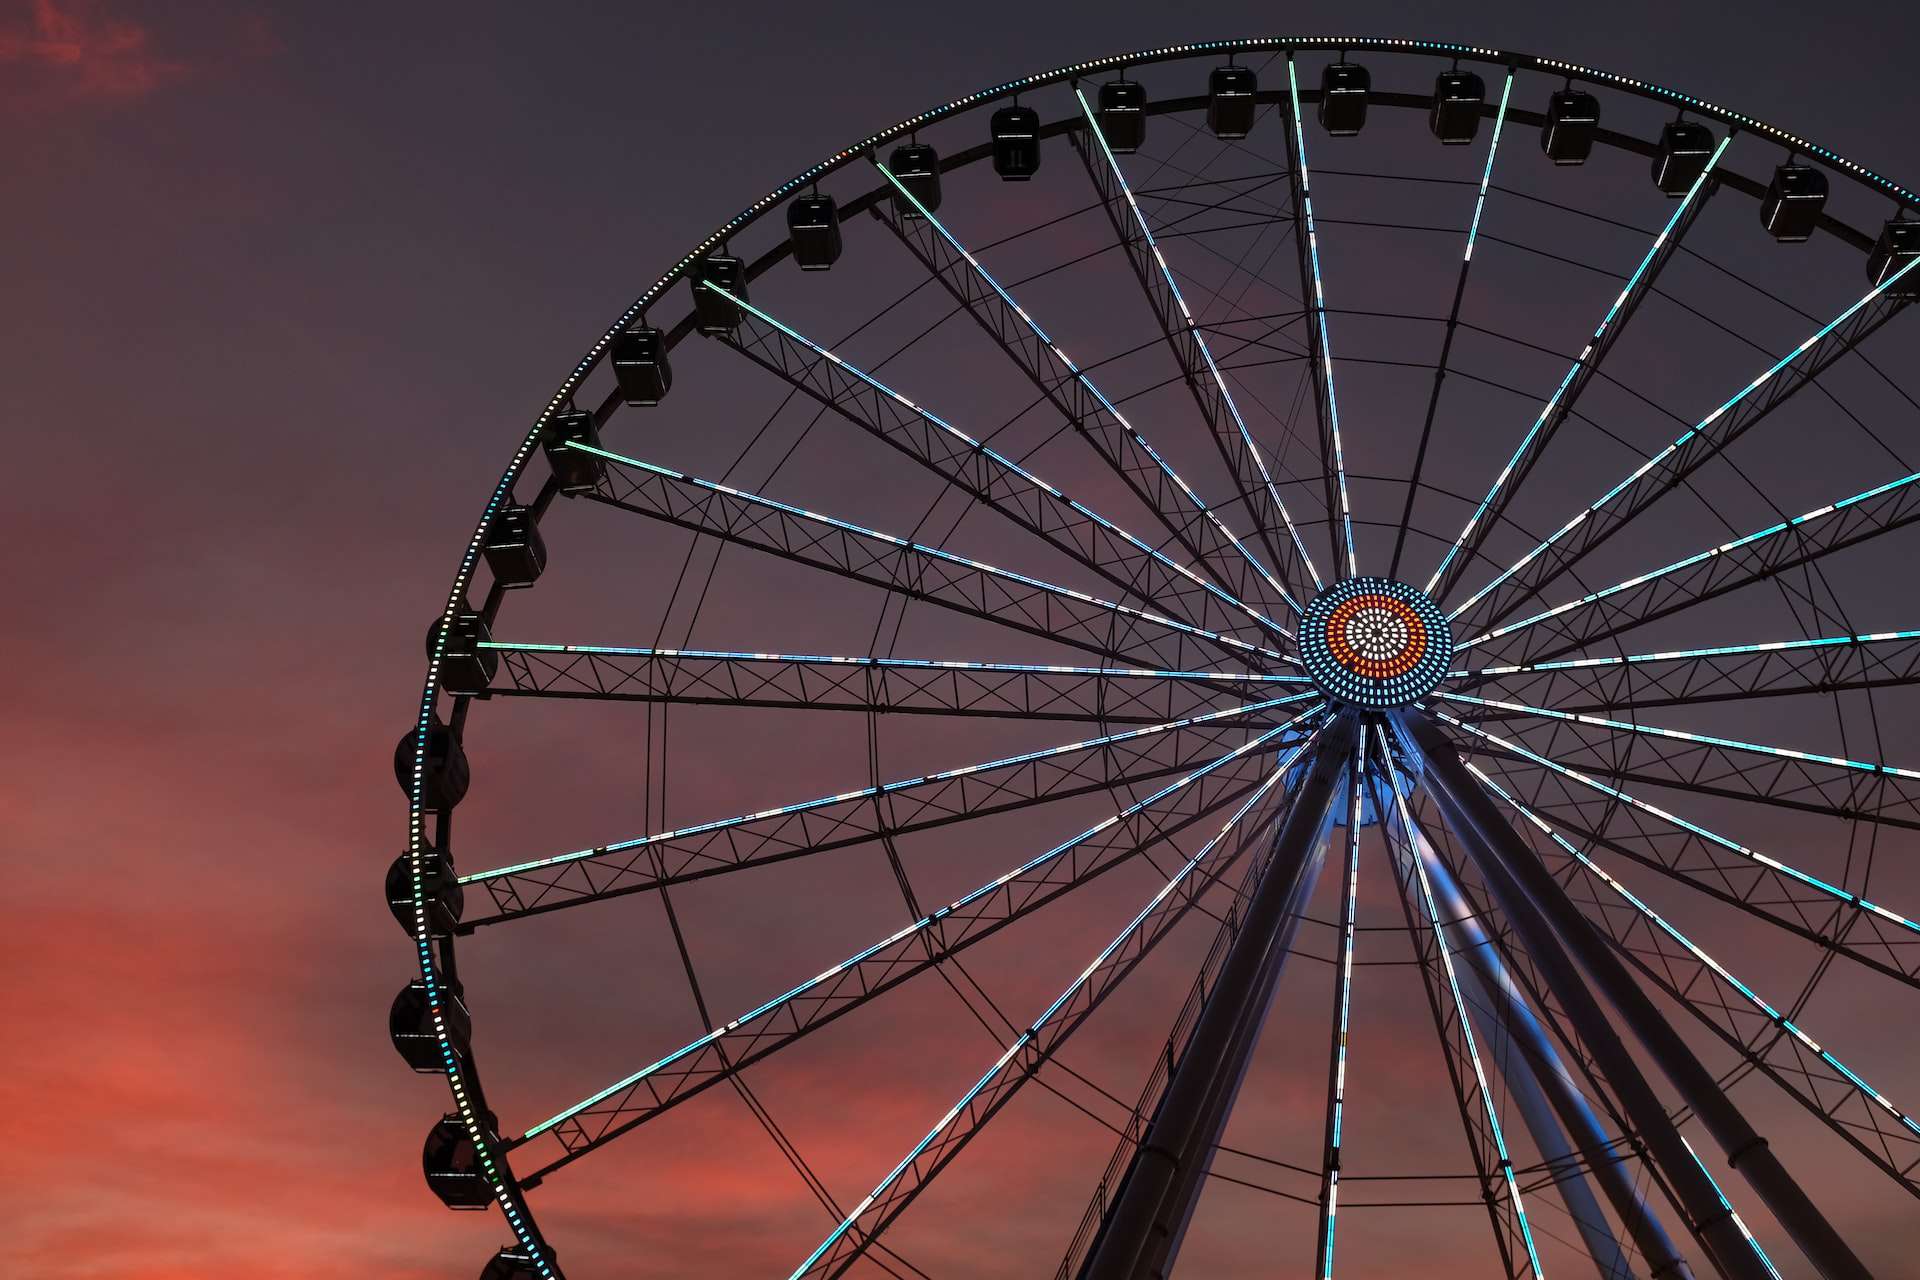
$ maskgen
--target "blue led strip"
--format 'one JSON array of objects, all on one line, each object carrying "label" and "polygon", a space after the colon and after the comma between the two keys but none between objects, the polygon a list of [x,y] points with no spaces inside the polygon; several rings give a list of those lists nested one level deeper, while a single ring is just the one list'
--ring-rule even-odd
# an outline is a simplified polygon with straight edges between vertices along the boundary
[{"label": "blue led strip", "polygon": [[854,655],[820,655],[700,649],[482,641],[477,648],[504,652],[594,655],[732,662],[944,670],[1013,674],[1053,674],[1102,678],[1251,683],[1304,683],[1308,676],[1245,672],[1013,663]]},{"label": "blue led strip", "polygon": [[1825,896],[1920,935],[1920,923],[1916,921],[1671,812],[1640,799],[1580,771],[1531,750],[1513,740],[1469,724],[1436,709],[1431,713],[1441,720],[1500,747],[1504,751],[1530,761],[1687,832],[1737,856],[1785,876]]},{"label": "blue led strip", "polygon": [[1094,113],[1083,92],[1076,87],[1075,93],[1088,124],[1090,135],[1097,143],[1119,188],[1125,197],[1137,227],[1154,258],[1163,279],[1180,310],[1182,318],[1236,427],[1245,453],[1255,464],[1267,493],[1283,521],[1295,547],[1317,590],[1324,584],[1276,486],[1263,454],[1245,423],[1201,328],[1185,301],[1163,252],[1155,238],[1116,157],[1108,145]]},{"label": "blue led strip", "polygon": [[1477,1049],[1467,1003],[1462,995],[1452,953],[1428,876],[1420,832],[1412,820],[1384,728],[1376,723],[1375,731],[1404,842],[1404,850],[1417,876],[1422,902],[1444,970],[1454,1012],[1473,1068],[1482,1107],[1494,1139],[1500,1167],[1528,1255],[1529,1265],[1535,1280],[1545,1280],[1523,1200],[1483,1064]]},{"label": "blue led strip", "polygon": [[1788,365],[1885,292],[1920,263],[1918,257],[1887,278],[1778,360],[1707,416],[1655,453],[1600,497],[1450,612],[1449,619],[1456,619],[1629,488],[1784,370]]},{"label": "blue led strip", "polygon": [[1358,875],[1367,757],[1366,739],[1362,733],[1350,766],[1350,805],[1347,838],[1347,872],[1344,887],[1336,1017],[1334,1037],[1327,1152],[1322,1177],[1323,1229],[1320,1251],[1322,1280],[1332,1280],[1347,1067],[1352,981],[1355,952]]},{"label": "blue led strip", "polygon": [[789,1280],[800,1280],[811,1272],[853,1231],[856,1223],[899,1182],[912,1166],[995,1080],[1002,1076],[1025,1048],[1035,1046],[1008,1088],[1029,1077],[1078,1024],[1079,1018],[1063,1026],[1042,1046],[1036,1044],[1082,991],[1087,990],[1100,971],[1131,940],[1142,933],[1146,923],[1177,893],[1192,900],[1197,896],[1187,885],[1204,862],[1225,840],[1231,831],[1281,780],[1313,740],[1311,736],[1294,748],[1218,830],[1177,872],[1034,1021],[1014,1039],[990,1068],[956,1103],[790,1275]]},{"label": "blue led strip", "polygon": [[[1820,520],[1866,501],[1909,486],[1920,480],[1919,471],[1876,486],[1687,556],[1663,566],[1516,621],[1490,630],[1456,645],[1456,652],[1471,648],[1542,622],[1726,554],[1788,533],[1810,522]],[[1472,604],[1470,600],[1448,616],[1452,619]],[[1562,530],[1573,528],[1581,516]],[[1503,578],[1518,568],[1517,563]]]},{"label": "blue led strip", "polygon": [[1297,161],[1297,182],[1303,205],[1314,295],[1312,302],[1319,339],[1322,378],[1330,428],[1348,576],[1358,575],[1354,534],[1337,403],[1325,294],[1315,227],[1305,140],[1305,129],[1301,118],[1298,83],[1294,60],[1290,55],[1287,63]]},{"label": "blue led strip", "polygon": [[1920,638],[1920,629],[1888,632],[1847,634],[1796,640],[1707,647],[1635,654],[1492,666],[1482,668],[1450,671],[1448,677],[1488,677],[1596,667],[1663,662],[1830,647],[1912,641]]},{"label": "blue led strip", "polygon": [[1018,462],[965,432],[885,383],[746,300],[709,281],[704,287],[755,317],[916,415],[930,426],[956,440],[1047,497],[1065,505],[1176,574],[1188,580],[1266,628],[1290,639],[1292,634],[1284,626],[1197,573],[1193,568],[1177,561],[1031,471]]},{"label": "blue led strip", "polygon": [[1538,717],[1588,725],[1618,732],[1651,736],[1744,752],[1800,761],[1882,776],[1920,779],[1920,771],[1872,761],[1857,760],[1789,748],[1612,719],[1583,713],[1573,713],[1515,702],[1441,691],[1434,696],[1450,701],[1516,712]]},{"label": "blue led strip", "polygon": [[1722,1206],[1767,1272],[1775,1280],[1782,1280],[1781,1274],[1732,1204],[1685,1137],[1681,1135],[1682,1143],[1713,1189]]},{"label": "blue led strip", "polygon": [[513,500],[513,490],[553,416],[566,407],[609,350],[616,336],[642,317],[697,261],[801,189],[880,146],[939,120],[1005,95],[1105,70],[1213,53],[1304,48],[1350,48],[1453,56],[1525,66],[1603,84],[1712,115],[1806,153],[1908,205],[1920,205],[1920,194],[1809,140],[1718,104],[1648,82],[1556,59],[1529,57],[1462,43],[1391,38],[1286,36],[1176,44],[1078,62],[975,92],[911,116],[830,155],[770,191],[703,238],[650,285],[610,325],[566,375],[523,436],[498,481],[464,550],[446,602],[422,691],[411,780],[409,784],[409,871],[414,897],[414,946],[453,1099],[509,1226],[543,1280],[557,1274],[520,1193],[479,1119],[445,1029],[443,989],[434,965],[423,896],[422,863],[428,845],[421,791],[427,738],[438,699],[437,680],[450,623],[466,606],[485,535],[499,509]]},{"label": "blue led strip", "polygon": [[912,789],[933,786],[982,773],[1176,731],[1183,728],[1247,716],[1313,698],[1316,694],[1302,693],[1225,709],[1131,730],[884,783],[752,813],[744,814],[591,848],[486,870],[458,877],[461,884],[481,883],[571,862],[576,862],[752,823]]},{"label": "blue led strip", "polygon": [[1593,333],[1531,425],[1486,494],[1470,516],[1424,588],[1431,595],[1508,480],[1519,469],[1528,452],[1555,413],[1565,395],[1601,343],[1606,340],[1616,318],[1628,304],[1655,261],[1708,182],[1731,139],[1731,133],[1723,136],[1706,164],[1626,282]]},{"label": "blue led strip", "polygon": [[1543,819],[1469,761],[1465,767],[1579,864],[1594,883],[1601,884],[1684,949],[1747,1002],[1858,1089],[1863,1096],[1914,1135],[1920,1138],[1920,1124],[1826,1049],[1793,1020],[1745,984]]},{"label": "blue led strip", "polygon": [[1143,452],[1177,488],[1197,512],[1201,513],[1270,587],[1298,613],[1301,606],[1275,576],[1148,441],[1010,293],[924,204],[884,165],[875,160],[875,167],[903,199],[966,261],[978,277],[996,293],[1058,363],[1072,377],[1102,406],[1131,442]]},{"label": "blue led strip", "polygon": [[1090,839],[1132,817],[1192,783],[1280,738],[1286,731],[1321,709],[1317,703],[1286,723],[1269,730],[1122,809],[1070,839],[1016,867],[793,988],[744,1013],[647,1066],[527,1130],[519,1142],[524,1143],[732,1033],[779,1010],[858,965],[879,952],[910,937],[924,934],[947,916],[1001,890],[1017,878],[1048,866]]},{"label": "blue led strip", "polygon": [[1498,108],[1495,116],[1491,141],[1478,191],[1463,260],[1470,263],[1486,201],[1495,159],[1498,149],[1514,77],[1514,72],[1510,68],[1506,75]]},{"label": "blue led strip", "polygon": [[780,501],[742,489],[577,442],[567,442],[567,448],[785,514],[793,518],[819,524],[948,563],[958,565],[1052,595],[1076,600],[1088,605],[1281,662],[1298,665],[1291,655],[1150,611],[1138,609],[1011,570]]}]

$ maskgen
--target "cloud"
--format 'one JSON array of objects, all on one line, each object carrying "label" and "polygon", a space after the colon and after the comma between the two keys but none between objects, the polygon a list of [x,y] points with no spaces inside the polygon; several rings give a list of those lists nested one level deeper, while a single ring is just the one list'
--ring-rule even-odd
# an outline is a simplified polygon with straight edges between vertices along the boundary
[{"label": "cloud", "polygon": [[187,74],[189,65],[156,49],[146,28],[138,23],[106,15],[85,0],[77,3],[35,0],[24,22],[0,27],[0,65],[21,64],[34,73],[28,91],[35,99],[115,104],[141,98]]}]

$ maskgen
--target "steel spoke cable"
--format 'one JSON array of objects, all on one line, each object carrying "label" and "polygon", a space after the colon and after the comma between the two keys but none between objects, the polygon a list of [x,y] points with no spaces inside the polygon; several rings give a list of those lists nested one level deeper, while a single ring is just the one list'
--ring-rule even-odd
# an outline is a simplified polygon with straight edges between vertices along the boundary
[{"label": "steel spoke cable", "polygon": [[[992,579],[1009,582],[1056,599],[1071,600],[1104,613],[1206,640],[1226,648],[1292,665],[1296,661],[1288,654],[1154,612],[1126,605],[921,542],[869,528],[847,520],[814,511],[733,486],[587,444],[572,441],[565,447],[669,483],[736,501],[750,508],[775,512],[804,526],[821,526],[864,543],[876,543],[911,556],[958,566]],[[986,611],[977,615],[991,620],[997,615]]]},{"label": "steel spoke cable", "polygon": [[1650,286],[1665,258],[1668,246],[1684,233],[1699,208],[1703,191],[1711,193],[1716,167],[1734,135],[1726,133],[1601,320],[1556,389],[1522,439],[1426,584],[1426,594],[1444,596],[1458,574],[1447,574],[1467,540],[1485,538],[1479,522],[1495,504],[1506,505],[1501,493],[1509,479],[1530,469],[1533,458],[1550,443],[1562,416],[1559,411],[1562,400],[1579,395],[1576,383],[1584,381],[1583,372],[1598,363],[1627,319],[1631,317],[1645,284]]},{"label": "steel spoke cable", "polygon": [[[1874,499],[1906,489],[1920,481],[1920,471],[1885,482],[1676,560],[1670,563],[1513,622],[1494,627],[1455,645],[1456,652],[1466,650],[1596,603],[1613,596],[1754,545],[1783,540],[1783,535],[1796,534],[1807,524],[1823,521]],[[1462,605],[1450,618],[1468,606]]]},{"label": "steel spoke cable", "polygon": [[1514,79],[1514,72],[1510,68],[1505,77],[1469,227],[1426,411],[1417,447],[1405,502],[1387,576],[1396,579],[1430,441],[1472,263],[1474,244],[1481,225]]},{"label": "steel spoke cable", "polygon": [[[1606,508],[1618,497],[1697,438],[1708,439],[1703,434],[1773,380],[1781,372],[1880,297],[1899,280],[1920,264],[1917,258],[1896,271],[1783,356],[1700,421],[1651,456],[1538,545],[1514,561],[1507,569],[1451,611],[1448,618],[1455,620],[1569,534]],[[1697,452],[1708,456],[1719,448],[1710,442]],[[1529,594],[1534,594],[1557,574],[1544,577]]]},{"label": "steel spoke cable", "polygon": [[[1016,299],[930,210],[885,167],[876,161],[876,167],[927,224],[935,230],[968,263],[978,277],[1000,296],[1010,310],[1022,321],[1062,369],[1091,395],[1119,426],[1128,439],[1147,456],[1197,511],[1201,512],[1282,599],[1298,607],[1272,573],[1223,522],[1217,512],[1198,495],[1192,487],[1098,387],[1085,370],[1075,363]],[[1288,635],[1292,634],[1260,613],[1254,616]],[[1237,606],[1248,607],[1229,597]]]},{"label": "steel spoke cable", "polygon": [[1486,698],[1440,690],[1431,696],[1449,701],[1515,712],[1529,716],[1581,724],[1624,734],[1638,734],[1817,764],[1883,776],[1920,779],[1920,771],[1873,761],[1859,760],[1634,722],[1622,721],[1590,714],[1569,712],[1517,702]]},{"label": "steel spoke cable", "polygon": [[[828,348],[822,346],[758,306],[714,284],[707,285],[711,291],[903,409],[939,433],[959,442],[966,453],[988,461],[993,471],[1013,477],[1033,491],[1079,515],[1173,573],[1184,578],[1271,631],[1290,638],[1292,634],[1277,622],[1187,565],[1175,560],[1096,510],[1029,470],[1026,466],[972,436]],[[940,460],[914,445],[904,445],[909,454],[933,466],[951,483],[960,483],[954,475],[940,468]],[[995,485],[989,477],[968,487],[977,501],[988,499]],[[1044,519],[1018,521],[1043,536],[1047,536]],[[1083,563],[1104,573],[1104,568],[1083,552],[1073,552]]]},{"label": "steel spoke cable", "polygon": [[1202,359],[1237,432],[1243,456],[1253,464],[1263,486],[1291,539],[1297,555],[1318,590],[1323,582],[1276,487],[1265,458],[1246,425],[1207,342],[1174,277],[1118,161],[1106,141],[1085,94],[1076,88],[1074,92],[1088,124],[1088,136],[1097,147],[1143,241],[1179,311],[1181,322]]},{"label": "steel spoke cable", "polygon": [[1315,707],[1283,725],[1269,730],[1126,807],[1070,839],[1021,864],[802,983],[704,1034],[646,1067],[528,1129],[521,1142],[548,1131],[708,1045],[716,1044],[748,1023],[759,1021],[886,949],[906,939],[919,936],[946,917],[1006,887],[1015,880],[1048,867],[1078,847],[1200,779],[1278,739],[1290,727],[1314,713]]},{"label": "steel spoke cable", "polygon": [[1309,266],[1317,343],[1313,350],[1319,370],[1320,405],[1324,412],[1323,467],[1330,462],[1337,494],[1337,526],[1342,536],[1347,576],[1358,576],[1357,556],[1347,481],[1343,440],[1340,427],[1324,283],[1314,216],[1304,130],[1301,117],[1298,81],[1294,59],[1290,54],[1287,60],[1291,112],[1289,119],[1295,155],[1296,189],[1304,222],[1304,242]]},{"label": "steel spoke cable", "polygon": [[[1312,742],[1311,737],[1294,747],[1258,787],[1053,1002],[1007,1046],[1002,1055],[791,1275],[790,1280],[817,1274],[837,1275],[873,1242],[902,1208],[1009,1099],[1135,965],[1184,916],[1184,904],[1199,896],[1186,886],[1241,819],[1259,804]],[[935,1157],[923,1166],[920,1160],[932,1151]],[[872,1213],[872,1225],[860,1225]]]},{"label": "steel spoke cable", "polygon": [[1315,693],[1303,693],[1207,712],[1185,718],[1001,757],[730,817],[723,818],[558,855],[528,860],[460,876],[460,884],[483,884],[495,878],[592,859],[651,845],[719,832],[762,821],[886,795],[928,788],[997,770],[1022,767],[1073,753],[1098,751],[1195,726],[1243,718],[1317,697]]},{"label": "steel spoke cable", "polygon": [[1442,721],[1490,743],[1508,754],[1518,756],[1670,825],[1686,831],[1731,854],[1781,874],[1855,912],[1868,913],[1912,933],[1920,934],[1920,922],[1833,884],[1666,809],[1629,794],[1583,772],[1531,750],[1512,740],[1435,710],[1431,713]]}]

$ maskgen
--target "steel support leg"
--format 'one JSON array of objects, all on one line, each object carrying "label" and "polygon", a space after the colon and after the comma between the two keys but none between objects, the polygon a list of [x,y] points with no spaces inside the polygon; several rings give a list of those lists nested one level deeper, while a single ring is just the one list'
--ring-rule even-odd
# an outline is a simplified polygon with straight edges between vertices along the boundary
[{"label": "steel support leg", "polygon": [[[1572,1078],[1553,1041],[1511,979],[1500,956],[1443,859],[1433,853],[1420,837],[1429,883],[1462,943],[1454,952],[1463,960],[1466,980],[1484,1005],[1500,1018],[1512,1041],[1495,1041],[1495,1059],[1514,1092],[1543,1156],[1558,1158],[1549,1142],[1569,1143],[1573,1149],[1600,1153],[1610,1145],[1606,1132]],[[1622,1162],[1599,1160],[1590,1169],[1648,1265],[1650,1280],[1693,1280],[1693,1273]],[[1608,1249],[1617,1256],[1618,1247],[1610,1231],[1594,1232],[1588,1225],[1598,1214],[1573,1203],[1575,1184],[1584,1187],[1584,1179],[1568,1179],[1560,1184],[1590,1251],[1605,1270]],[[1538,1090],[1560,1122],[1543,1126],[1527,1102],[1526,1086]]]},{"label": "steel support leg", "polygon": [[1416,713],[1398,717],[1425,757],[1425,776],[1448,824],[1453,826],[1566,1010],[1718,1261],[1733,1275],[1766,1274],[1710,1180],[1687,1151],[1674,1126],[1573,965],[1573,956],[1635,1035],[1793,1240],[1826,1280],[1868,1280],[1870,1273],[1801,1189],[1609,947],[1466,770],[1454,748],[1429,717]]},{"label": "steel support leg", "polygon": [[1718,1271],[1741,1280],[1764,1280],[1765,1272],[1721,1201],[1711,1181],[1694,1162],[1664,1106],[1619,1037],[1562,944],[1589,932],[1583,918],[1550,917],[1522,888],[1514,873],[1525,873],[1529,861],[1545,875],[1544,868],[1490,804],[1432,720],[1422,715],[1401,713],[1398,723],[1424,756],[1424,780],[1447,823],[1475,864],[1546,982],[1560,1002],[1672,1188],[1698,1237],[1713,1255]]},{"label": "steel support leg", "polygon": [[1080,1273],[1080,1280],[1146,1280],[1170,1273],[1181,1237],[1204,1182],[1206,1165],[1246,1070],[1270,996],[1284,961],[1302,896],[1299,890],[1316,868],[1326,817],[1356,740],[1357,727],[1350,713],[1328,726],[1277,836],[1273,860],[1249,903],[1245,921],[1166,1086],[1159,1107],[1120,1185]]}]

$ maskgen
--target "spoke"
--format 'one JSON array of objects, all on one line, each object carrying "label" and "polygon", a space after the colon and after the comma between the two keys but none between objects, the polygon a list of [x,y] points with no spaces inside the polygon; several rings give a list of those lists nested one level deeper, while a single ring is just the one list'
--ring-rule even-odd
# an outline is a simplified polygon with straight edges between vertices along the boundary
[{"label": "spoke", "polygon": [[1688,705],[1740,699],[1898,687],[1920,683],[1920,630],[1830,635],[1812,638],[1472,668],[1450,672],[1449,676],[1476,684],[1493,682],[1517,695],[1528,690],[1535,701],[1560,704],[1565,711]]},{"label": "spoke", "polygon": [[1473,250],[1484,210],[1514,77],[1510,68],[1504,82],[1461,264],[1448,317],[1401,519],[1387,576],[1396,579],[1409,527],[1448,365],[1473,256]]},{"label": "spoke", "polygon": [[[1884,906],[1514,742],[1436,711],[1436,717],[1488,745],[1498,754],[1530,762],[1603,797],[1600,823],[1582,824],[1577,806],[1569,805],[1574,815],[1550,814],[1562,829],[1780,926],[1909,985],[1920,986],[1920,923]],[[1611,835],[1601,834],[1623,805],[1634,828]],[[1639,821],[1642,816],[1654,820],[1651,829]]]},{"label": "spoke", "polygon": [[1602,542],[1662,496],[1681,485],[1705,463],[1758,424],[1796,392],[1811,383],[1907,304],[1886,294],[1889,288],[1920,262],[1909,263],[1786,354],[1702,420],[1664,447],[1449,613],[1455,619],[1492,597],[1481,613],[1495,625],[1574,566]]},{"label": "spoke", "polygon": [[1562,619],[1556,631],[1541,633],[1540,652],[1523,655],[1523,661],[1547,660],[1575,652],[1623,632],[1847,548],[1920,520],[1920,471],[1881,484],[1690,555],[1517,621],[1485,631],[1455,645],[1456,652],[1472,649],[1551,620]]},{"label": "spoke", "polygon": [[1585,875],[1594,907],[1588,916],[1613,942],[1617,950],[1653,982],[1820,1120],[1913,1194],[1920,1195],[1914,1172],[1920,1168],[1920,1123],[1873,1087],[1785,1013],[1740,980],[1561,833],[1470,762],[1466,767],[1563,852]]},{"label": "spoke", "polygon": [[[1164,335],[1255,524],[1256,530],[1283,580],[1296,583],[1296,591],[1287,598],[1298,609],[1302,568],[1317,592],[1323,582],[1281,498],[1264,455],[1248,429],[1199,324],[1191,312],[1117,160],[1108,147],[1084,95],[1075,90],[1088,123],[1085,139],[1076,134],[1072,138],[1102,199],[1119,240],[1125,248],[1160,323]],[[1291,541],[1279,537],[1283,529]]]},{"label": "spoke", "polygon": [[[1488,1208],[1508,1274],[1513,1274],[1506,1227],[1496,1204],[1493,1178],[1500,1178],[1525,1251],[1530,1274],[1539,1280],[1543,1273],[1493,1095],[1477,1045],[1453,955],[1419,846],[1419,841],[1384,726],[1374,726],[1386,785],[1375,789],[1376,812],[1401,869],[1403,906],[1440,1040],[1447,1062]],[[1472,1108],[1477,1098],[1494,1156],[1490,1163],[1482,1150]],[[1453,1043],[1456,1035],[1473,1072],[1471,1089],[1459,1075]],[[1438,1000],[1439,978],[1443,978],[1449,1002],[1444,1010]],[[1398,840],[1387,818],[1389,808],[1398,821]],[[1413,886],[1417,883],[1421,912],[1415,913]]]},{"label": "spoke", "polygon": [[1498,520],[1531,467],[1570,415],[1581,393],[1643,299],[1651,292],[1655,281],[1697,215],[1718,185],[1716,167],[1732,138],[1731,131],[1722,138],[1703,169],[1680,202],[1529,429],[1483,499],[1470,516],[1424,589],[1433,599],[1443,598]]},{"label": "spoke", "polygon": [[1239,568],[1250,568],[1269,590],[1298,612],[1300,607],[1287,588],[1082,370],[944,224],[878,161],[875,166],[919,215],[909,220],[892,201],[875,206],[883,221],[1031,381],[1198,564],[1208,564],[1240,600],[1250,599],[1253,584]]},{"label": "spoke", "polygon": [[1310,352],[1316,375],[1316,402],[1321,423],[1323,464],[1330,462],[1328,515],[1332,526],[1340,532],[1348,577],[1358,575],[1353,524],[1338,411],[1324,286],[1315,227],[1304,129],[1301,123],[1299,91],[1294,60],[1290,54],[1287,61],[1291,111],[1288,121],[1296,158],[1296,180],[1293,187],[1300,227],[1304,227],[1304,250],[1311,274],[1310,304],[1314,319]]},{"label": "spoke", "polygon": [[1126,656],[1138,643],[1125,638],[1139,625],[1169,633],[1175,644],[1170,667],[1185,668],[1184,649],[1191,640],[1203,640],[1241,660],[1294,661],[1278,651],[934,547],[599,448],[571,444],[608,464],[596,497],[615,506],[1005,625],[1109,656]]},{"label": "spoke", "polygon": [[1320,1220],[1316,1251],[1317,1273],[1324,1280],[1332,1280],[1333,1273],[1353,969],[1355,952],[1357,892],[1367,746],[1364,732],[1359,738],[1348,767],[1350,785],[1347,840],[1347,865],[1342,892],[1340,951],[1335,968],[1334,1021],[1330,1051],[1327,1111],[1320,1199]]},{"label": "spoke", "polygon": [[497,914],[463,924],[467,930],[532,914],[630,894],[1068,798],[1133,786],[1182,772],[1226,748],[1226,739],[1261,725],[1257,717],[1318,695],[1300,694],[973,764],[578,851],[528,861],[462,876],[459,883],[484,887]]},{"label": "spoke", "polygon": [[[984,1074],[788,1278],[841,1275],[979,1131],[992,1119],[1170,930],[1226,868],[1200,876],[1201,867],[1247,813],[1268,796],[1308,744],[1298,745],[1205,843],[1068,987],[1016,1038]],[[1268,812],[1259,825],[1268,825],[1278,813]]]},{"label": "spoke", "polygon": [[1178,611],[1181,617],[1219,631],[1252,622],[1265,632],[1291,637],[1282,625],[1012,459],[954,425],[752,303],[711,284],[708,288],[742,310],[740,330],[722,341],[784,381],[917,462],[954,487],[1000,513],[1139,600]]},{"label": "spoke", "polygon": [[[1578,756],[1566,762],[1613,776],[1850,819],[1920,830],[1920,771],[1884,764],[1570,712],[1445,692],[1433,695],[1443,700],[1485,707],[1502,715],[1480,717],[1476,723],[1518,715],[1580,727],[1569,732]],[[1688,745],[1635,758],[1631,745],[1616,757],[1608,737],[1593,742],[1579,731],[1588,727],[1621,737],[1630,744],[1636,738],[1655,738]],[[1777,763],[1755,765],[1752,755]]]},{"label": "spoke", "polygon": [[485,694],[826,710],[1098,721],[1119,724],[1159,724],[1231,699],[1242,701],[1306,683],[1308,677],[1229,671],[1174,671],[1145,668],[1050,665],[850,655],[813,655],[611,646],[484,642],[478,648],[502,655],[502,669]]},{"label": "spoke", "polygon": [[1286,729],[1309,713],[1267,731],[954,901],[536,1125],[507,1145],[511,1149],[541,1139],[558,1148],[557,1155],[524,1182],[542,1177],[870,1000],[1139,854],[1246,794],[1251,785],[1236,767],[1278,744]]}]

